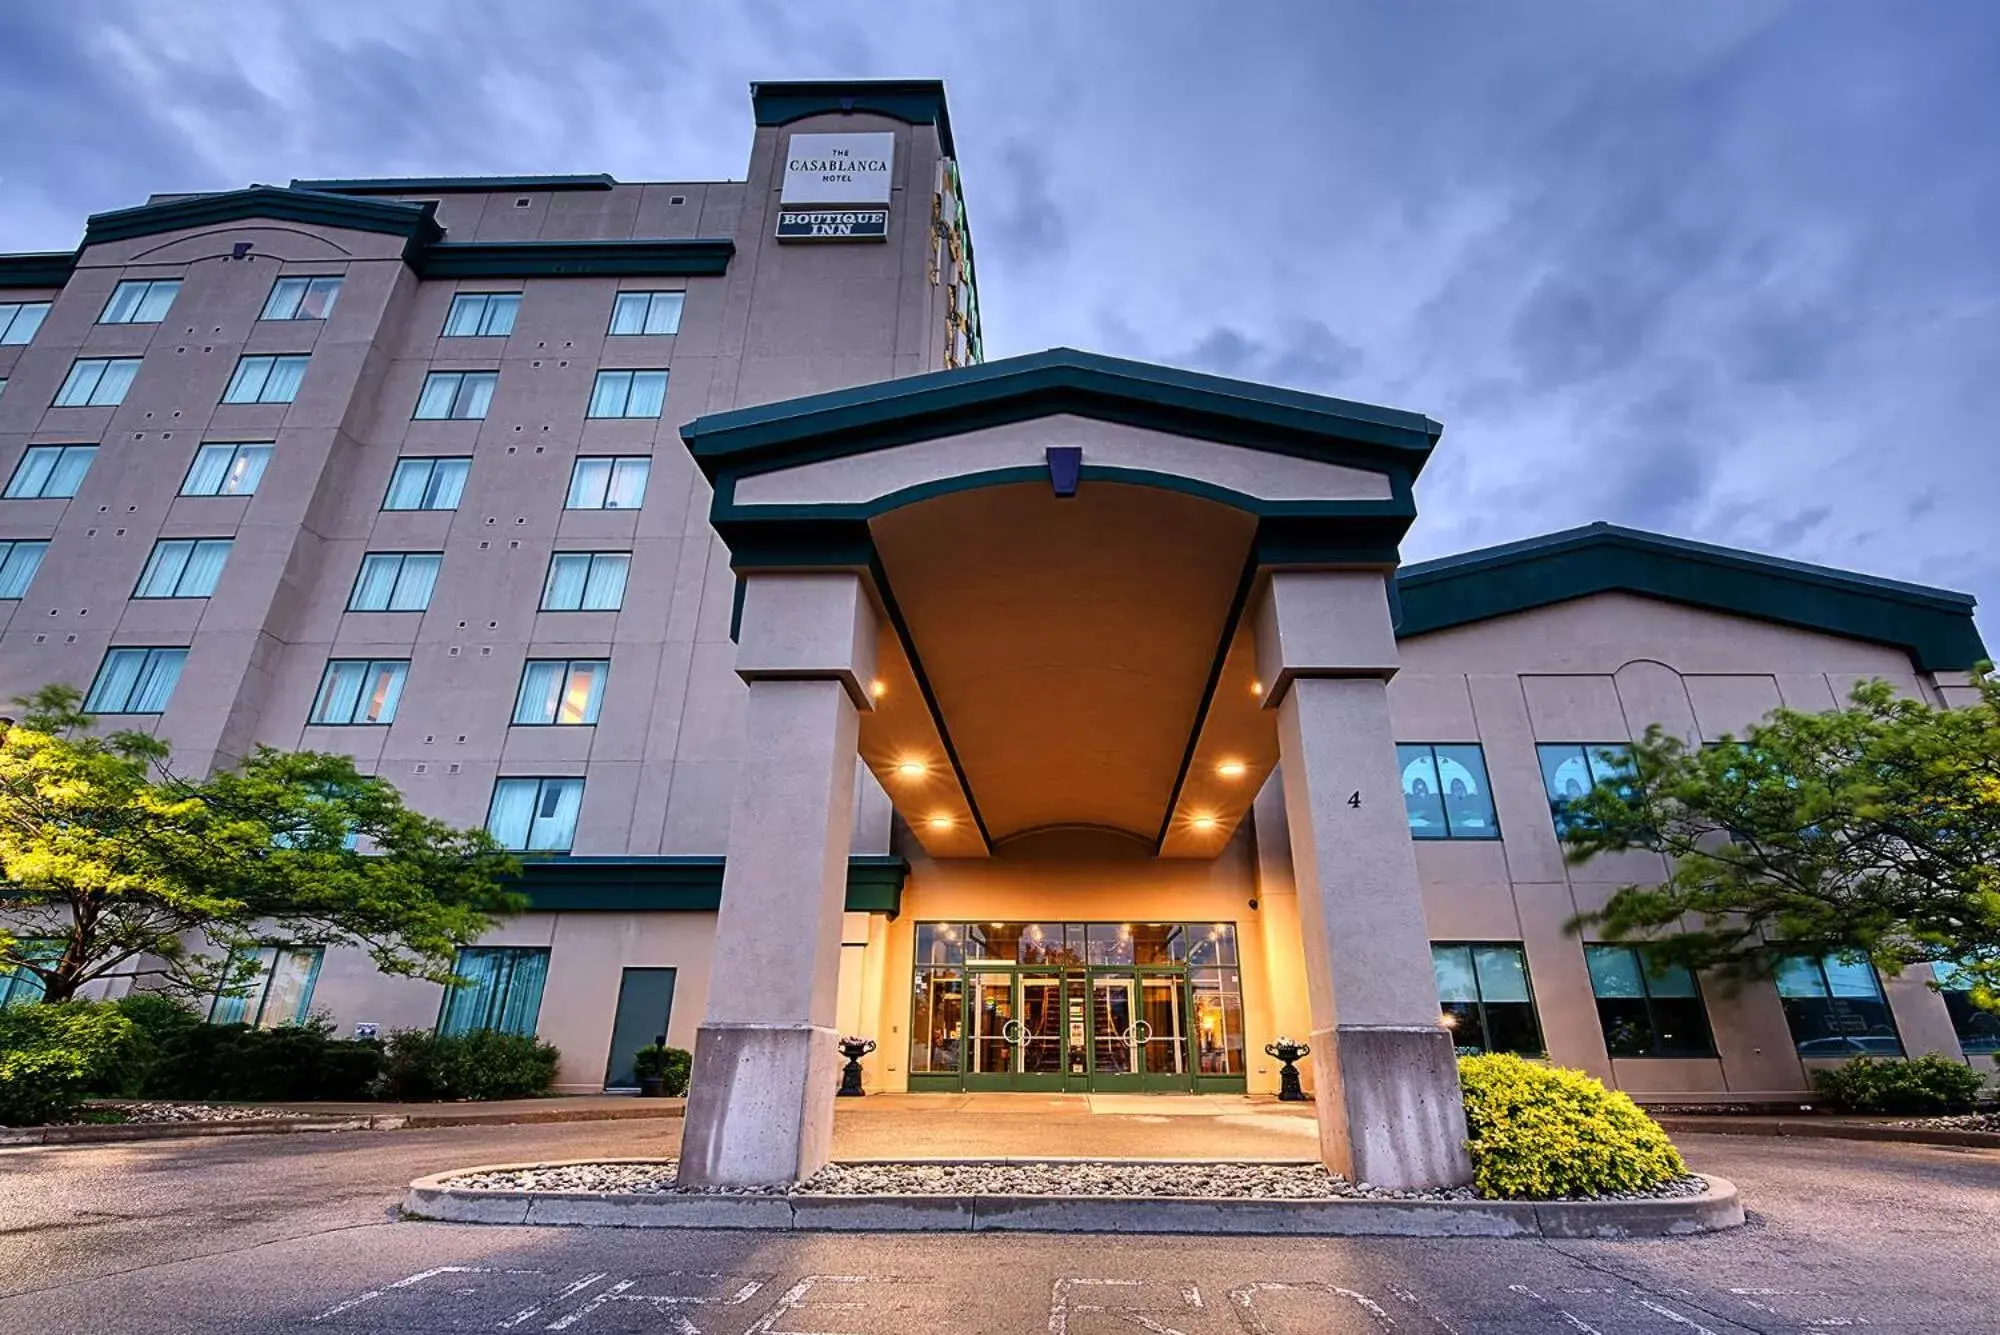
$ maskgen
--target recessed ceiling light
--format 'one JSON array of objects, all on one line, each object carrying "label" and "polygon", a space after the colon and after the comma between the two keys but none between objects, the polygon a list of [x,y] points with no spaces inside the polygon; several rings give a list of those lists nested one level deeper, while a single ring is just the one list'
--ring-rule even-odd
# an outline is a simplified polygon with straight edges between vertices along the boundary
[{"label": "recessed ceiling light", "polygon": [[1194,829],[1202,831],[1212,830],[1216,825],[1216,818],[1212,815],[1205,814],[1192,817],[1191,824]]},{"label": "recessed ceiling light", "polygon": [[1247,768],[1244,762],[1232,760],[1220,763],[1217,767],[1217,774],[1226,779],[1234,779],[1242,777],[1246,772]]},{"label": "recessed ceiling light", "polygon": [[888,687],[886,682],[875,678],[870,685],[870,693],[873,698],[880,699],[887,693]]},{"label": "recessed ceiling light", "polygon": [[927,768],[923,762],[915,760],[905,760],[896,765],[896,772],[899,777],[906,779],[913,779],[921,777],[926,773]]},{"label": "recessed ceiling light", "polygon": [[1250,691],[1253,696],[1261,696],[1264,691],[1263,684],[1259,681],[1253,681],[1250,686]]},{"label": "recessed ceiling light", "polygon": [[950,829],[954,823],[952,816],[939,814],[932,816],[927,823],[934,830],[943,830]]}]

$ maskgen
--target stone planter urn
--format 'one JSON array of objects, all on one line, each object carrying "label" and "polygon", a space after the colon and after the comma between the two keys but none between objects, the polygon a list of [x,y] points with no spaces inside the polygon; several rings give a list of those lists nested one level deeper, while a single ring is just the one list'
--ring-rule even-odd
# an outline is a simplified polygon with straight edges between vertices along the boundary
[{"label": "stone planter urn", "polygon": [[1281,1085],[1278,1097],[1282,1101],[1300,1102],[1306,1100],[1295,1063],[1311,1054],[1309,1045],[1281,1036],[1266,1046],[1264,1051],[1281,1062]]},{"label": "stone planter urn", "polygon": [[842,1097],[863,1097],[861,1059],[877,1048],[875,1040],[854,1036],[839,1039],[838,1049],[847,1060],[837,1094]]}]

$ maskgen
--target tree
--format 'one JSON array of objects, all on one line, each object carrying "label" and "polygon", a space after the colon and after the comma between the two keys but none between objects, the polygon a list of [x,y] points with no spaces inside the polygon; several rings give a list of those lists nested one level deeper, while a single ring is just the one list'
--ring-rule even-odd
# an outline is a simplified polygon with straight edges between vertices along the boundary
[{"label": "tree", "polygon": [[1856,686],[1847,708],[1821,714],[1780,708],[1739,738],[1693,748],[1654,725],[1632,749],[1629,770],[1575,800],[1567,809],[1567,855],[1573,863],[1613,850],[1644,849],[1668,855],[1671,869],[1664,884],[1621,887],[1600,912],[1580,915],[1571,930],[1594,924],[1605,939],[1645,939],[1661,961],[1738,976],[1768,975],[1781,954],[1868,956],[1884,973],[1923,963],[1966,962],[1978,1005],[2000,1007],[2000,679],[1984,671],[1974,677],[1979,700],[1966,708],[1940,709],[1898,696],[1881,680]]},{"label": "tree", "polygon": [[483,830],[456,828],[407,809],[389,781],[359,773],[347,756],[260,748],[238,766],[195,781],[173,773],[166,743],[137,731],[95,735],[75,689],[55,684],[16,701],[27,712],[0,736],[0,967],[36,976],[48,1001],[70,1000],[83,985],[102,979],[151,977],[163,989],[194,995],[247,984],[255,968],[235,952],[269,939],[309,946],[359,946],[387,973],[449,981],[456,950],[526,903],[505,887],[519,867]]}]

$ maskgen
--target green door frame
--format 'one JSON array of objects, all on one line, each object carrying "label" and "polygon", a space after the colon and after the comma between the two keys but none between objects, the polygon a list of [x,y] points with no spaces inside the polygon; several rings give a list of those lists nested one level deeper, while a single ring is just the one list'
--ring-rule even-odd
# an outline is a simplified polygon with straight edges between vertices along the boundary
[{"label": "green door frame", "polygon": [[[964,970],[963,1034],[960,1045],[960,1079],[964,1090],[1061,1091],[1069,1084],[1065,1026],[1068,980],[1061,967],[1010,964],[981,965]],[[1034,979],[1057,982],[1057,1015],[1058,1069],[1051,1072],[1022,1071],[1025,1015],[1024,981]],[[982,988],[973,980],[1006,977],[1007,1016],[997,1035],[986,1035],[981,1027],[984,1017]],[[1005,1042],[1006,1071],[974,1071],[975,1051],[981,1042]]]}]

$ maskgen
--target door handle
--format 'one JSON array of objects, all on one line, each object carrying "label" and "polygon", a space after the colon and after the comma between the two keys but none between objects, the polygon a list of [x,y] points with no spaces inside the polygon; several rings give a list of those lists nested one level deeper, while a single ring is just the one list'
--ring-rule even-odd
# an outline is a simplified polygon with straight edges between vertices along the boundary
[{"label": "door handle", "polygon": [[1148,1022],[1135,1020],[1124,1035],[1129,1042],[1140,1044],[1150,1041],[1152,1034],[1152,1028]]},{"label": "door handle", "polygon": [[1020,1019],[1013,1019],[1006,1022],[1001,1029],[1001,1036],[1003,1040],[1017,1046],[1025,1042],[1025,1027]]}]

